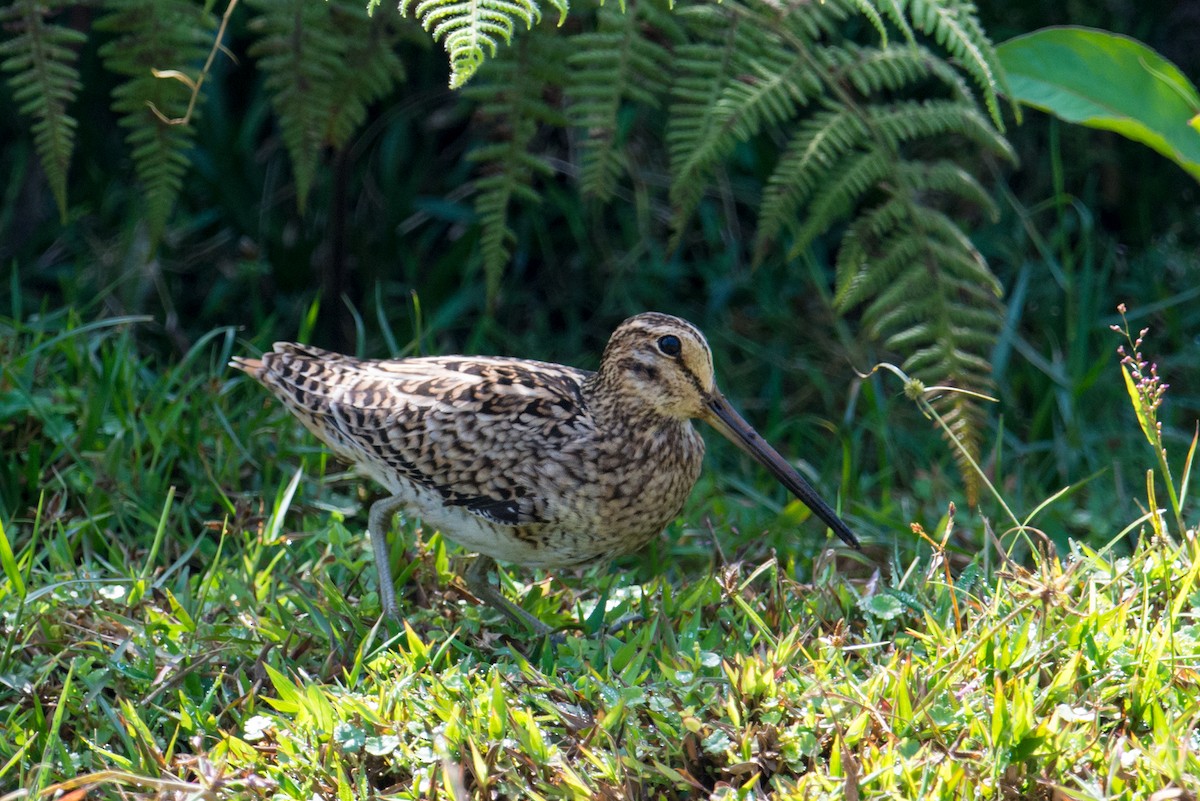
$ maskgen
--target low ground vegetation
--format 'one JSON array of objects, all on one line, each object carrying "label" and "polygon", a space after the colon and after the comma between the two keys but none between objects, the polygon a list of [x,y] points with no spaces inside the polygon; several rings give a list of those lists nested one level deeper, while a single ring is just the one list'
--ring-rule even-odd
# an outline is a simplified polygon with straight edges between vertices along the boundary
[{"label": "low ground vegetation", "polygon": [[[505,591],[536,615],[565,629],[562,641],[539,641],[471,598],[454,571],[464,554],[411,522],[398,533],[392,555],[407,618],[403,627],[378,623],[379,601],[363,526],[370,489],[325,455],[286,412],[222,366],[245,347],[232,330],[217,330],[166,364],[143,355],[141,319],[84,320],[63,312],[2,320],[0,391],[0,567],[0,784],[7,799],[86,789],[88,798],[763,798],[1194,798],[1200,773],[1200,624],[1200,545],[1186,520],[1192,452],[1147,453],[1147,513],[1064,548],[1039,535],[1037,519],[1071,514],[1072,494],[1052,498],[1028,520],[988,519],[949,507],[941,520],[905,521],[896,507],[888,525],[853,512],[870,542],[864,556],[827,552],[801,508],[774,506],[707,473],[680,522],[644,554],[605,570],[551,577],[522,570],[504,574]],[[1132,359],[1129,422],[1153,438],[1159,383],[1140,359]],[[1168,500],[1162,468],[1180,471]],[[782,534],[795,548],[772,548]]]}]

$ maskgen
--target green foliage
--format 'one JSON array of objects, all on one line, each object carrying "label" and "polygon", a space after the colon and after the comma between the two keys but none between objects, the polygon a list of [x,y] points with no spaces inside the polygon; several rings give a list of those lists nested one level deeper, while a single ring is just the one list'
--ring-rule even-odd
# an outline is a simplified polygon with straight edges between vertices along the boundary
[{"label": "green foliage", "polygon": [[43,0],[13,0],[12,4],[0,10],[0,24],[14,33],[12,38],[0,44],[0,70],[11,73],[8,81],[21,114],[31,117],[35,146],[57,204],[60,216],[65,222],[67,215],[67,178],[78,122],[66,111],[80,90],[79,73],[75,66],[78,56],[78,47],[88,38],[81,32],[49,23],[47,18],[60,3],[48,3]]},{"label": "green foliage", "polygon": [[[1001,288],[982,257],[944,210],[974,206],[995,213],[987,191],[957,163],[916,148],[923,141],[942,144],[960,139],[999,155],[1011,157],[1010,147],[983,115],[959,99],[882,101],[872,106],[832,106],[811,118],[788,145],[764,192],[757,249],[761,260],[783,229],[792,232],[792,256],[798,255],[833,225],[850,218],[838,255],[836,308],[844,312],[866,303],[863,320],[868,332],[904,358],[903,369],[923,381],[981,391],[990,387],[989,355],[1002,321]],[[896,90],[934,77],[931,55],[916,46],[880,52],[883,57],[870,60],[871,69],[851,81],[861,88]],[[977,399],[955,393],[944,397],[944,409],[971,456],[977,458],[985,414]],[[962,462],[972,501],[977,497],[971,471]]]},{"label": "green foliage", "polygon": [[[299,205],[303,209],[324,148],[341,149],[362,125],[369,105],[387,94],[405,74],[395,47],[397,34],[394,18],[369,19],[360,1],[317,2],[262,0],[252,4],[261,11],[251,24],[261,36],[250,52],[260,59],[294,171]],[[104,0],[96,29],[114,36],[99,49],[105,69],[123,77],[114,91],[113,108],[119,115],[142,187],[149,254],[154,254],[190,166],[195,134],[194,116],[204,110],[203,96],[188,115],[200,64],[215,44],[216,22],[201,3],[190,0]],[[74,144],[75,121],[66,109],[79,90],[75,46],[87,41],[84,33],[46,23],[47,13],[65,3],[44,4],[20,0],[0,12],[16,35],[0,45],[0,55],[22,112],[32,117],[35,142],[63,218],[67,211],[66,178]]]},{"label": "green foliage", "polygon": [[490,141],[467,156],[481,166],[483,176],[474,183],[477,193],[475,206],[481,228],[480,250],[490,306],[494,303],[515,236],[509,225],[509,204],[515,199],[536,203],[540,196],[531,186],[534,177],[551,174],[551,168],[540,158],[529,151],[540,124],[565,125],[565,119],[560,111],[546,101],[544,94],[561,73],[559,65],[566,54],[562,41],[554,37],[530,37],[489,63],[477,82],[466,90],[467,95],[478,102],[481,116],[495,132]]},{"label": "green foliage", "polygon": [[1003,125],[997,96],[1000,91],[1008,92],[1007,82],[994,48],[979,24],[973,4],[959,0],[943,2],[938,0],[911,0],[906,9],[914,28],[929,35],[957,61],[965,72],[972,77],[982,95],[989,114],[999,127]]},{"label": "green foliage", "polygon": [[[863,322],[869,332],[896,352],[907,354],[901,367],[912,376],[956,388],[979,391],[991,387],[991,366],[987,358],[999,332],[1001,288],[976,250],[948,216],[935,209],[913,201],[913,195],[938,184],[943,176],[957,188],[971,186],[964,174],[936,168],[932,171],[920,169],[897,172],[897,193],[850,225],[838,257],[838,308],[847,309],[865,301]],[[977,502],[978,488],[967,459],[978,459],[985,419],[977,398],[951,391],[937,402],[954,436],[967,448],[959,459],[972,506]]]},{"label": "green foliage", "polygon": [[[657,108],[668,90],[672,55],[670,46],[683,42],[684,32],[662,0],[632,0],[619,10],[610,3],[597,12],[596,30],[573,37],[575,46],[568,59],[568,112],[571,125],[583,131],[578,153],[580,191],[603,202],[610,199],[622,175],[628,172],[629,164],[621,135],[623,127],[628,128],[625,100],[642,107]],[[647,28],[656,32],[654,38],[645,34]]]},{"label": "green foliage", "polygon": [[812,13],[792,13],[763,6],[752,8],[740,4],[690,6],[685,13],[696,34],[695,42],[679,48],[667,136],[672,175],[671,200],[675,210],[674,227],[678,233],[693,214],[717,167],[733,152],[734,147],[770,125],[783,125],[822,91],[818,68],[807,49],[790,46],[780,26],[790,24],[798,29],[820,31],[847,14],[839,2],[810,6]]},{"label": "green foliage", "polygon": [[251,23],[259,38],[250,50],[267,76],[266,80],[295,176],[298,207],[303,211],[325,148],[341,149],[364,121],[368,105],[389,93],[404,76],[404,67],[395,50],[395,28],[385,17],[369,18],[358,0],[331,0],[325,3],[308,0],[249,0],[259,13]]},{"label": "green foliage", "polygon": [[[202,60],[211,46],[216,26],[211,16],[191,0],[109,0],[105,5],[106,15],[96,22],[96,28],[116,35],[99,50],[107,70],[127,77],[114,91],[113,109],[120,114],[120,125],[128,130],[126,138],[137,174],[143,186],[145,223],[151,253],[157,248],[191,162],[189,155],[196,129],[190,121],[183,121],[193,90],[184,82],[154,75],[154,71],[172,68],[184,71]],[[196,69],[187,77],[195,81]]]}]

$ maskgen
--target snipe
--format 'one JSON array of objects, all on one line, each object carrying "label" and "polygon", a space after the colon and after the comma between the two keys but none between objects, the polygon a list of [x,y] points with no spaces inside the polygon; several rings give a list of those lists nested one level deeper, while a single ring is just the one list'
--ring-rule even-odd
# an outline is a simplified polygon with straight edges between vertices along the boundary
[{"label": "snipe", "polygon": [[260,359],[235,358],[231,365],[251,375],[279,397],[304,425],[344,460],[358,465],[392,494],[372,505],[368,522],[385,614],[399,617],[385,539],[393,514],[402,509],[479,555],[464,576],[472,593],[542,633],[547,627],[494,589],[488,578],[496,560],[543,568],[576,567],[637,551],[676,518],[700,471],[705,444],[689,421],[702,418],[762,464],[852,548],[860,547],[853,533],[822,498],[728,403],[715,384],[711,352],[700,330],[684,320],[660,313],[644,313],[624,321],[610,337],[597,373],[533,360],[463,356],[366,361],[294,343],[278,343]]}]

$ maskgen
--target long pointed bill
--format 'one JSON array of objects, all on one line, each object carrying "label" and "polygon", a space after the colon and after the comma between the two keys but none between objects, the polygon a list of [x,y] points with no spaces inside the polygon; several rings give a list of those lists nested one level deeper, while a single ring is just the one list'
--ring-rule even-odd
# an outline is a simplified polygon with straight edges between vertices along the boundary
[{"label": "long pointed bill", "polygon": [[853,548],[861,550],[860,544],[845,522],[841,520],[833,509],[818,495],[816,490],[735,411],[715,387],[708,404],[709,413],[704,419],[726,437],[768,469],[772,475],[806,505],[844,541]]}]

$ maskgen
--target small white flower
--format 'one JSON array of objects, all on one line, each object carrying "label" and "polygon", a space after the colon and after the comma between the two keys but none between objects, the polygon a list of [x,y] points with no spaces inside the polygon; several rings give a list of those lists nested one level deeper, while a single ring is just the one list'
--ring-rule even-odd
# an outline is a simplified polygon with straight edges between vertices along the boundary
[{"label": "small white flower", "polygon": [[262,739],[270,730],[274,728],[274,723],[270,718],[260,715],[255,715],[244,722],[244,734],[243,739],[249,742],[253,742]]}]

